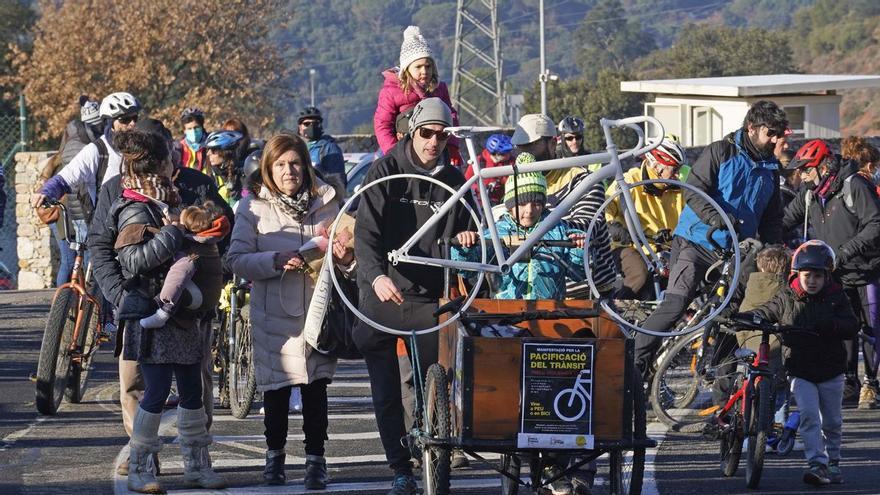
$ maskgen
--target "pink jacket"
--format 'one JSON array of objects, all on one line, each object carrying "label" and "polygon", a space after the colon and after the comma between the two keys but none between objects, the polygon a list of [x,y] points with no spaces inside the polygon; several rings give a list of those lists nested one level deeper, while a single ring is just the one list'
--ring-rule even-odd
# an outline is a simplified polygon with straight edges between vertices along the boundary
[{"label": "pink jacket", "polygon": [[[374,115],[374,131],[379,145],[384,154],[388,153],[397,142],[395,127],[395,119],[400,113],[408,111],[426,97],[439,97],[452,109],[453,125],[457,126],[459,122],[457,113],[452,106],[447,86],[444,82],[439,83],[437,89],[431,94],[426,94],[421,88],[416,85],[406,94],[400,89],[397,69],[393,68],[383,72],[384,81],[378,96],[378,102],[376,111]],[[457,147],[457,141],[453,137],[448,144]]]}]

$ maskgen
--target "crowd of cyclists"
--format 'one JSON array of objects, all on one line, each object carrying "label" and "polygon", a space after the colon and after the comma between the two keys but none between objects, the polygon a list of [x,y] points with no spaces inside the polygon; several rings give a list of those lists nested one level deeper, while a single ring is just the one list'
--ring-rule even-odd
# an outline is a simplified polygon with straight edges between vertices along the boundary
[{"label": "crowd of cyclists", "polygon": [[[316,281],[298,248],[326,234],[344,199],[345,169],[341,148],[325,130],[320,110],[307,106],[298,116],[297,129],[278,132],[264,142],[253,137],[241,119],[231,118],[209,133],[206,115],[195,106],[182,111],[175,134],[163,122],[146,117],[135,95],[117,91],[99,101],[80,99],[80,114],[65,127],[60,151],[47,164],[33,199],[34,208],[65,197],[79,241],[88,241],[93,278],[118,326],[117,349],[123,424],[130,437],[130,457],[118,467],[132,491],[161,494],[158,425],[174,375],[179,392],[178,425],[185,480],[208,489],[226,485],[212,468],[208,450],[213,409],[212,318],[224,283],[235,275],[253,281],[250,312],[258,390],[263,394],[267,448],[263,480],[269,484],[284,484],[288,406],[293,386],[301,390],[306,452],[305,488],[324,489],[329,481],[324,451],[328,428],[327,389],[337,360],[310,350],[301,333]],[[880,152],[862,137],[844,138],[839,155],[824,140],[809,141],[793,152],[786,113],[771,101],[753,103],[741,128],[704,149],[692,164],[677,137],[668,135],[623,176],[627,183],[683,179],[721,204],[739,240],[755,240],[786,259],[778,291],[751,307],[752,313],[814,328],[819,336],[786,343],[786,367],[794,380],[808,465],[803,481],[818,485],[844,481],[840,469],[840,400],[875,409],[878,390],[874,329],[879,327],[880,211],[877,182]],[[666,332],[682,319],[707,269],[718,259],[712,245],[729,246],[728,223],[698,195],[671,182],[653,182],[630,189],[635,211],[651,244],[666,254],[668,271],[657,279],[633,246],[616,184],[593,186],[548,234],[575,243],[569,251],[544,247],[493,285],[499,289],[488,296],[522,299],[592,298],[581,259],[588,256],[599,297],[660,301],[642,326]],[[457,140],[443,129],[459,123],[444,83],[438,77],[433,50],[415,26],[405,30],[398,67],[384,71],[374,122],[380,150],[363,183],[403,173],[434,178],[455,189],[473,175],[474,160],[485,168],[586,155],[584,120],[570,115],[557,122],[542,114],[524,115],[512,132],[489,135],[479,156],[462,158]],[[358,284],[360,310],[383,325],[435,326],[434,310],[445,289],[439,267],[389,264],[387,253],[408,239],[450,193],[409,179],[385,182],[364,192],[358,207],[353,245],[338,240],[331,247],[335,271]],[[399,360],[399,339],[360,323],[349,331],[368,366],[379,433],[393,476],[390,495],[416,494],[411,451],[400,443],[411,425],[402,397],[412,396],[409,360]],[[512,236],[528,234],[595,169],[588,165],[485,181],[496,223]],[[457,237],[461,245],[452,255],[465,257],[481,234],[460,207],[413,248],[440,257],[435,239]],[[590,493],[596,464],[590,463],[551,484],[553,494]],[[637,334],[636,362],[647,380],[659,339]],[[421,370],[437,361],[437,334],[426,334],[418,342]],[[69,249],[62,240],[58,284],[69,278]],[[831,305],[837,318],[813,318],[809,303]],[[548,468],[548,478],[578,460],[559,457]],[[583,246],[583,234],[597,214],[600,218],[589,246]],[[744,262],[743,288],[747,290],[756,268]],[[859,352],[864,353],[865,376],[859,376]]]}]

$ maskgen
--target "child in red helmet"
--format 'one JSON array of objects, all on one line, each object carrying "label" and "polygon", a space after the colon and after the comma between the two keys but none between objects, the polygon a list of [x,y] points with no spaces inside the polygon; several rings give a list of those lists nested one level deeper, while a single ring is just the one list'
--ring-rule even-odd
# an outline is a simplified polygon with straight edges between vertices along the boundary
[{"label": "child in red helmet", "polygon": [[749,318],[758,317],[766,321],[796,326],[816,333],[792,332],[781,335],[785,351],[785,366],[792,380],[791,388],[801,414],[799,433],[804,443],[805,456],[809,466],[802,477],[805,483],[817,486],[844,482],[839,466],[842,424],[842,399],[846,366],[846,351],[843,341],[855,339],[858,329],[858,320],[840,284],[831,277],[835,266],[835,254],[829,245],[822,241],[812,240],[801,245],[793,254],[789,284],[769,302],[741,316]]}]

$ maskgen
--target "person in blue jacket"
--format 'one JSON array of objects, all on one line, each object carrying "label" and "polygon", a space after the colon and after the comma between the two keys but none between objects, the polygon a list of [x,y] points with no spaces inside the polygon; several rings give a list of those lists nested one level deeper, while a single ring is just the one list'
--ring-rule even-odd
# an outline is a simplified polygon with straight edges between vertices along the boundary
[{"label": "person in blue jacket", "polygon": [[[541,246],[533,250],[530,257],[514,264],[509,272],[501,276],[495,295],[495,299],[564,299],[566,288],[565,282],[566,270],[574,270],[583,278],[583,232],[572,228],[563,222],[554,226],[543,236],[542,240],[574,240],[580,247],[574,248]],[[542,173],[521,173],[514,182],[512,176],[505,184],[503,201],[507,210],[496,223],[497,232],[502,241],[509,246],[505,255],[509,255],[516,247],[517,242],[529,235],[550,213],[545,209],[547,184]],[[480,261],[480,252],[476,245],[479,241],[479,232],[465,231],[456,235],[461,247],[453,247],[452,258],[457,260]],[[482,235],[489,238],[488,228]]]},{"label": "person in blue jacket", "polygon": [[[782,211],[779,189],[779,163],[774,154],[778,141],[785,139],[788,122],[785,112],[772,101],[761,100],[754,103],[747,112],[742,127],[705,148],[690,172],[687,183],[706,193],[720,205],[736,229],[738,239],[759,238],[765,244],[779,244],[782,240]],[[642,326],[646,329],[656,331],[669,331],[685,312],[709,266],[717,260],[707,236],[710,229],[717,228],[712,237],[721,247],[728,247],[732,239],[720,213],[695,192],[685,189],[684,193],[686,203],[675,229],[671,251],[671,264],[668,286],[663,300]],[[639,333],[636,337],[635,360],[645,379],[649,378],[650,366],[660,342],[659,338]]]},{"label": "person in blue jacket", "polygon": [[322,114],[318,108],[311,106],[302,110],[298,116],[298,134],[306,140],[308,147],[312,164],[324,180],[338,182],[338,186],[346,186],[345,161],[342,150],[332,136],[324,132]]}]

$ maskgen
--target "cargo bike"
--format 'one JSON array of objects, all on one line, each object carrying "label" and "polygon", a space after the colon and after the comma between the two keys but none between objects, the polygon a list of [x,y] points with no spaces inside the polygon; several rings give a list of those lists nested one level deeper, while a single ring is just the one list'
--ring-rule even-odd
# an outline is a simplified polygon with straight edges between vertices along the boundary
[{"label": "cargo bike", "polygon": [[[646,435],[645,396],[633,359],[633,332],[670,338],[691,332],[716,318],[732,298],[732,290],[715,310],[685,327],[669,333],[650,331],[624,316],[626,312],[607,299],[563,302],[477,299],[487,275],[508,273],[513,265],[527,257],[551,227],[559,222],[592,187],[605,180],[615,180],[619,191],[607,199],[588,226],[584,241],[586,248],[608,203],[618,198],[634,246],[651,270],[662,270],[662,261],[644,234],[629,190],[660,183],[689,190],[715,208],[730,233],[736,231],[718,202],[689,184],[658,178],[629,184],[624,181],[621,159],[639,157],[659,146],[660,139],[647,142],[641,124],[654,126],[664,136],[662,124],[650,115],[617,120],[600,119],[607,145],[605,152],[528,164],[482,169],[474,162],[474,175],[456,190],[429,175],[401,174],[381,177],[359,189],[341,209],[330,231],[330,243],[335,241],[340,220],[367,190],[376,187],[387,188],[395,180],[424,181],[451,194],[443,204],[430,205],[435,212],[404,244],[388,253],[389,264],[411,263],[477,273],[475,284],[467,295],[438,310],[439,323],[427,329],[389,328],[365,316],[341,289],[335,270],[329,270],[333,285],[348,309],[367,325],[409,339],[417,392],[416,425],[408,436],[409,447],[421,449],[424,491],[428,495],[450,493],[451,449],[460,448],[477,460],[489,462],[481,453],[500,453],[501,493],[514,494],[522,484],[536,491],[607,453],[610,493],[621,495],[641,492],[646,449],[656,445]],[[596,163],[607,163],[584,179],[505,257],[483,179],[507,176],[515,182],[519,173],[556,170]],[[479,237],[480,263],[422,256],[409,252],[429,230],[447,217],[460,204],[487,234]],[[417,359],[416,336],[439,331],[439,362],[424,370]],[[476,156],[474,136],[497,129],[458,127],[445,130],[465,141],[470,156]],[[612,139],[612,129],[635,131],[639,144],[620,154]],[[595,297],[600,293],[591,276],[590,255],[583,257],[587,280]],[[543,466],[553,461],[566,466],[549,478],[543,478]],[[733,279],[738,279],[740,269],[737,239],[732,235],[734,255]],[[519,479],[525,465],[529,466],[529,481]],[[494,249],[494,260],[488,263],[487,242]],[[470,201],[472,186],[477,188],[476,201]]]}]

